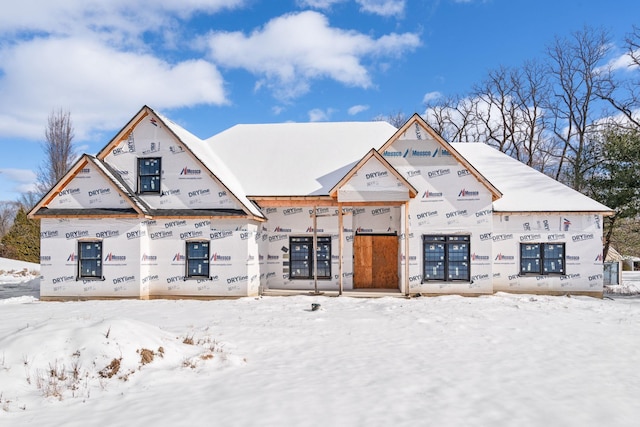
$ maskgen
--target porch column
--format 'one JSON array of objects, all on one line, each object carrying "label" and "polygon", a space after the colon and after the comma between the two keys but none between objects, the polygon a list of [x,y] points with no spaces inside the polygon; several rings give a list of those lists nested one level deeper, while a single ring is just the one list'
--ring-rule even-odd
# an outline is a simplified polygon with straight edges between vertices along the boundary
[{"label": "porch column", "polygon": [[312,260],[314,268],[313,274],[314,276],[314,293],[318,295],[318,290],[317,267],[317,249],[318,251],[317,244],[317,207],[318,206],[314,205],[313,210],[313,251],[312,251],[314,259]]},{"label": "porch column", "polygon": [[343,241],[344,235],[343,218],[343,214],[342,203],[338,203],[338,209],[339,231],[339,244],[338,248],[339,266],[339,295],[342,295],[343,291]]},{"label": "porch column", "polygon": [[409,201],[404,202],[404,237],[405,235],[404,244],[404,257],[405,262],[404,269],[404,281],[405,295],[409,296],[410,292],[409,285]]}]

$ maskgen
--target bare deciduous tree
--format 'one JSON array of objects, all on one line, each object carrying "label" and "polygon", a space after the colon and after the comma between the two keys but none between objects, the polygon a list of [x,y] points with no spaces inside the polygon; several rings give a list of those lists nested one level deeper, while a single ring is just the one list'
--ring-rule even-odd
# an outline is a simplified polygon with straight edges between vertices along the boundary
[{"label": "bare deciduous tree", "polygon": [[464,98],[457,96],[453,96],[431,101],[425,104],[425,119],[429,125],[445,139],[451,142],[477,142],[481,141],[477,124],[475,121],[476,113],[478,106],[478,100],[470,97]]},{"label": "bare deciduous tree", "polygon": [[629,129],[640,129],[640,27],[634,26],[632,32],[626,37],[625,41],[627,52],[627,57],[630,62],[628,65],[629,69],[624,71],[632,71],[634,77],[625,79],[617,78],[615,73],[609,68],[607,78],[603,80],[598,88],[598,95],[609,103],[617,112],[621,113],[626,120],[619,123],[619,126],[623,126]]},{"label": "bare deciduous tree", "polygon": [[11,201],[0,201],[0,238],[6,234],[12,225],[19,206],[19,204],[15,202]]},{"label": "bare deciduous tree", "polygon": [[397,128],[399,128],[405,124],[409,117],[400,110],[397,111],[397,112],[386,115],[379,115],[374,117],[373,121],[385,121]]},{"label": "bare deciduous tree", "polygon": [[513,156],[517,149],[515,140],[516,130],[519,126],[518,106],[514,101],[515,86],[514,71],[504,67],[499,67],[498,69],[489,71],[487,78],[474,88],[473,96],[479,100],[475,113],[475,120],[482,140],[503,152]]},{"label": "bare deciduous tree", "polygon": [[548,136],[548,116],[544,108],[544,104],[549,96],[549,84],[544,64],[539,61],[532,60],[524,63],[522,67],[512,73],[514,92],[513,97],[518,106],[518,113],[520,117],[519,126],[516,130],[515,142],[516,141],[514,157],[522,162],[547,174],[552,167],[552,158],[555,152],[555,148]]},{"label": "bare deciduous tree", "polygon": [[593,129],[595,104],[598,98],[596,91],[607,72],[603,63],[609,48],[609,37],[605,30],[585,27],[581,30],[573,33],[567,38],[556,38],[554,43],[546,49],[550,62],[550,74],[552,81],[553,95],[548,106],[553,116],[553,132],[560,142],[562,147],[555,179],[565,181],[576,190],[582,190],[585,182],[584,177],[593,167],[590,148],[590,133]]},{"label": "bare deciduous tree", "polygon": [[48,122],[45,132],[45,141],[43,145],[45,156],[44,164],[39,168],[37,185],[39,194],[44,194],[61,179],[71,166],[75,156],[73,141],[74,135],[74,129],[72,124],[70,112],[61,110],[51,112],[48,118]]}]

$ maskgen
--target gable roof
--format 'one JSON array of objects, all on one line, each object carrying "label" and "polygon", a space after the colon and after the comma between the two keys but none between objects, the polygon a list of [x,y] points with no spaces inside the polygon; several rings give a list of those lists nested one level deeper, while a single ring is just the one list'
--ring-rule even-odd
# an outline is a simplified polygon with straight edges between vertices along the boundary
[{"label": "gable roof", "polygon": [[417,190],[382,156],[379,152],[372,148],[342,179],[337,183],[334,186],[329,192],[332,197],[337,197],[337,194],[341,187],[348,183],[355,174],[366,164],[372,159],[376,159],[388,171],[406,188],[408,198],[414,198],[417,194]]},{"label": "gable roof", "polygon": [[210,174],[227,192],[231,197],[236,199],[242,206],[246,213],[258,219],[266,219],[259,208],[247,198],[245,193],[235,176],[216,154],[211,151],[205,142],[166,117],[156,112],[148,106],[144,106],[97,155],[98,159],[103,160],[122,140],[127,138],[132,129],[146,117],[151,114],[164,125],[169,131],[186,149]]},{"label": "gable roof", "polygon": [[372,148],[381,146],[397,130],[387,122],[324,122],[302,123],[260,124],[242,124],[234,126],[206,140],[209,146],[236,175],[246,193],[250,196],[294,196],[327,195],[337,182]]},{"label": "gable roof", "polygon": [[476,167],[461,155],[454,147],[454,146],[445,140],[418,114],[414,113],[412,117],[400,128],[395,133],[383,146],[378,149],[379,153],[383,153],[411,127],[417,124],[426,131],[429,135],[433,139],[449,152],[450,155],[460,163],[482,184],[483,184],[492,195],[494,201],[502,196],[501,191],[494,186]]},{"label": "gable roof", "polygon": [[493,202],[493,211],[498,212],[577,212],[612,213],[611,209],[596,201],[511,157],[484,143],[453,143],[450,145],[469,162],[503,194],[501,198]]},{"label": "gable roof", "polygon": [[[149,214],[149,207],[132,192],[128,188],[105,164],[96,158],[87,154],[83,154],[66,173],[40,200],[29,212],[29,217],[38,216],[74,215],[129,216],[143,216]],[[123,198],[129,205],[130,209],[79,209],[75,210],[63,209],[49,209],[47,206],[59,192],[77,176],[80,171],[89,164],[94,165],[96,169]]]}]

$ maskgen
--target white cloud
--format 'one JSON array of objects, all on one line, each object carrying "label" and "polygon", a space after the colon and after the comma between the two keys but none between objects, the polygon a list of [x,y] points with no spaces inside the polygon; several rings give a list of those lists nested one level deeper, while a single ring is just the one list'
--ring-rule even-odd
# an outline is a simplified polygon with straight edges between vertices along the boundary
[{"label": "white cloud", "polygon": [[310,122],[328,121],[333,113],[337,111],[336,110],[331,108],[326,109],[328,110],[317,109],[313,109],[308,112]]},{"label": "white cloud", "polygon": [[[354,0],[360,7],[360,11],[387,17],[390,16],[399,16],[404,13],[406,1],[404,0]],[[324,10],[330,9],[333,5],[346,2],[348,0],[298,0],[297,2],[300,7],[307,7]]]},{"label": "white cloud", "polygon": [[222,78],[215,66],[203,60],[189,60],[172,64],[146,53],[125,52],[114,49],[96,40],[72,38],[36,39],[16,44],[0,51],[0,94],[0,135],[41,138],[48,114],[55,108],[64,108],[71,112],[77,139],[82,140],[87,137],[88,129],[111,129],[116,128],[142,105],[147,104],[155,108],[174,108],[199,104],[222,104],[226,102]]},{"label": "white cloud", "polygon": [[0,21],[0,33],[42,32],[57,36],[73,34],[106,32],[112,36],[121,35],[123,40],[134,34],[140,34],[146,31],[155,31],[166,24],[175,17],[186,18],[197,12],[214,13],[224,9],[230,9],[242,6],[247,0],[140,0],[136,1],[126,0],[67,0],[63,1],[41,0],[22,0],[3,5]]},{"label": "white cloud", "polygon": [[442,95],[440,92],[436,91],[432,91],[425,94],[423,98],[423,103],[427,103],[431,101],[436,100],[442,97]]},{"label": "white cloud", "polygon": [[9,183],[8,187],[12,191],[19,193],[24,193],[36,190],[36,175],[32,170],[8,168],[2,168],[0,171],[0,178],[4,181]]},{"label": "white cloud", "polygon": [[351,115],[355,115],[361,112],[365,111],[369,109],[369,106],[367,105],[354,105],[348,109],[348,114]]},{"label": "white cloud", "polygon": [[[638,67],[633,61],[628,52],[617,57],[610,61],[607,65],[609,67],[614,71],[622,70],[625,71],[637,69]],[[636,56],[640,57],[640,50],[635,52]]]},{"label": "white cloud", "polygon": [[363,63],[363,59],[390,56],[398,56],[417,47],[420,43],[419,37],[414,33],[389,34],[376,39],[361,33],[331,27],[326,17],[318,12],[307,11],[301,13],[285,15],[271,20],[262,28],[255,30],[249,35],[239,32],[214,32],[209,35],[208,42],[211,58],[221,65],[232,68],[243,68],[260,77],[261,84],[271,89],[277,98],[284,99],[292,99],[309,91],[311,81],[324,78],[330,78],[348,86],[367,88],[372,86],[372,80],[369,72]]},{"label": "white cloud", "polygon": [[399,16],[403,14],[405,9],[405,0],[355,0],[360,6],[362,11],[383,16]]},{"label": "white cloud", "polygon": [[[176,108],[201,104],[226,104],[223,79],[215,65],[201,59],[190,59],[185,53],[181,22],[197,13],[210,14],[243,6],[247,0],[109,0],[69,0],[63,1],[25,0],[4,5],[0,18],[0,137],[20,137],[41,140],[47,116],[53,108],[64,108],[71,112],[77,140],[85,139],[95,131],[117,128],[145,103],[155,108]],[[166,60],[167,54],[181,59]]]},{"label": "white cloud", "polygon": [[325,10],[331,8],[334,4],[341,3],[345,2],[347,0],[298,0],[297,3],[300,7],[307,7]]}]

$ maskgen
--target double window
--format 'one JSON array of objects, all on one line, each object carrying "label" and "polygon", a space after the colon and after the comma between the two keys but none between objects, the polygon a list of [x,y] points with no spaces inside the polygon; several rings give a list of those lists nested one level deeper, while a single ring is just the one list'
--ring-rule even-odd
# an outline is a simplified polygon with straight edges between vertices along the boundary
[{"label": "double window", "polygon": [[565,243],[520,243],[520,274],[529,274],[544,275],[557,274],[561,275],[565,274]]},{"label": "double window", "polygon": [[102,279],[102,241],[78,241],[78,277],[81,279]]},{"label": "double window", "polygon": [[423,255],[424,260],[423,281],[470,281],[470,236],[466,235],[423,235],[423,246],[424,250]]},{"label": "double window", "polygon": [[209,278],[209,247],[210,245],[208,241],[188,241],[186,244],[186,278]]},{"label": "double window", "polygon": [[161,167],[161,158],[138,158],[138,193],[160,193]]},{"label": "double window", "polygon": [[290,253],[290,279],[314,279],[314,264],[317,268],[317,279],[331,279],[331,236],[317,236],[317,250],[315,260],[313,254],[313,236],[303,236],[301,237],[290,237],[289,245]]}]

